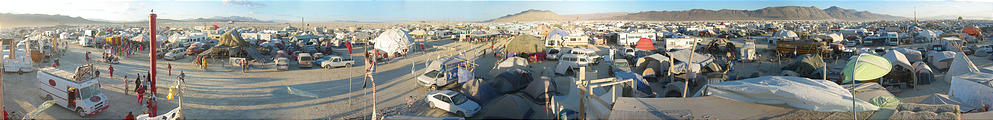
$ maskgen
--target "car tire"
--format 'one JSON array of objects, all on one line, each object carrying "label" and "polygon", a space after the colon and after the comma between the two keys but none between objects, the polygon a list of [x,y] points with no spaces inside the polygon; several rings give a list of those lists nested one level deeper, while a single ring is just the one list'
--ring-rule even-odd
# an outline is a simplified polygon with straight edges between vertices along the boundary
[{"label": "car tire", "polygon": [[81,109],[83,108],[77,107],[76,112],[77,110],[78,115],[81,117],[86,117],[87,114]]},{"label": "car tire", "polygon": [[433,102],[428,101],[430,108],[435,108],[435,106]]},{"label": "car tire", "polygon": [[432,85],[429,87],[429,91],[434,90],[438,90],[438,86],[436,85]]}]

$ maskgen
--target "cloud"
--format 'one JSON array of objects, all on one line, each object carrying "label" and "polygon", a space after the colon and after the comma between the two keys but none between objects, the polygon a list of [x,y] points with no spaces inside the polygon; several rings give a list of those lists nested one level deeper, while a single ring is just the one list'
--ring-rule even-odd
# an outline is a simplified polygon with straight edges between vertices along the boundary
[{"label": "cloud", "polygon": [[261,7],[266,5],[260,2],[256,2],[245,0],[222,0],[222,2],[224,5],[233,6],[243,6],[248,8]]}]

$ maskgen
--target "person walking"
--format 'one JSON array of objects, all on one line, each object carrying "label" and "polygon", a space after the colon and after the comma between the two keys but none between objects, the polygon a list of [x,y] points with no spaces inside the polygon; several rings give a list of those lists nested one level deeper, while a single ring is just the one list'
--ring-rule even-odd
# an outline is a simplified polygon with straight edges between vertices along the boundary
[{"label": "person walking", "polygon": [[126,74],[123,79],[124,85],[124,87],[122,87],[126,90],[124,90],[126,95],[130,94],[129,93],[129,84],[128,77]]},{"label": "person walking", "polygon": [[84,57],[84,61],[85,63],[89,63],[90,56],[89,58],[89,56],[90,52],[85,52]]},{"label": "person walking", "polygon": [[113,69],[112,65],[108,65],[109,67],[108,66],[108,71],[110,76],[108,77],[112,79],[114,74],[114,67]]},{"label": "person walking", "polygon": [[186,84],[185,79],[185,74],[182,70],[178,76],[179,79],[185,84]]},{"label": "person walking", "polygon": [[171,70],[172,68],[171,63],[167,63],[168,72],[168,76],[171,76]]}]

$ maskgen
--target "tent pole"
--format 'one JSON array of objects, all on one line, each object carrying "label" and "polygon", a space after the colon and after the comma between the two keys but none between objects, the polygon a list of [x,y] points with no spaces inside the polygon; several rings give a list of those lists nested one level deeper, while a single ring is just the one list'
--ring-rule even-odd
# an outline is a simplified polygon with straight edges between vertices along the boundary
[{"label": "tent pole", "polygon": [[[855,95],[856,94],[855,92],[856,84],[857,80],[855,80],[856,68],[852,68],[852,73],[851,77],[850,77],[853,83],[852,84],[851,88],[853,108],[852,110],[853,112],[853,119],[855,119],[857,120],[856,100]],[[859,61],[862,56],[860,53],[856,59],[855,63],[852,65],[857,65]]]}]

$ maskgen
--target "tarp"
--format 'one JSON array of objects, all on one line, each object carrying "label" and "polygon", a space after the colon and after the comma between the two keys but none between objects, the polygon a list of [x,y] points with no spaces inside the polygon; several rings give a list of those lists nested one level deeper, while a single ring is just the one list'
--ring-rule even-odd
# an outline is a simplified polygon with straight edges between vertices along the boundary
[{"label": "tarp", "polygon": [[488,119],[530,119],[535,116],[537,111],[533,109],[536,105],[522,96],[513,94],[506,94],[495,99],[491,102],[484,106],[482,112],[481,110],[477,118]]},{"label": "tarp", "polygon": [[528,63],[527,59],[519,57],[510,57],[499,63],[495,69],[512,68],[523,68],[527,66],[528,64]]},{"label": "tarp", "polygon": [[919,51],[914,49],[904,48],[893,48],[893,50],[895,50],[901,53],[905,56],[908,61],[912,63],[922,61],[924,60],[922,52]]},{"label": "tarp", "polygon": [[820,55],[812,54],[805,54],[800,56],[796,57],[792,63],[787,65],[782,68],[784,70],[790,70],[799,73],[801,77],[802,76],[809,77],[814,72],[825,67],[826,63],[824,62],[822,57]]},{"label": "tarp", "polygon": [[710,69],[713,71],[720,71],[721,69],[720,67],[715,64],[713,64],[714,58],[711,56],[706,54],[702,54],[691,51],[693,50],[686,49],[682,49],[672,52],[668,52],[667,54],[671,57],[677,61],[684,62],[689,62],[690,60],[691,54],[693,54],[692,56],[692,60],[694,64],[698,64],[703,67]]},{"label": "tarp", "polygon": [[901,103],[903,102],[900,99],[893,96],[879,96],[869,100],[869,104],[870,103],[879,107],[886,108],[891,108],[895,107]]},{"label": "tarp", "polygon": [[656,50],[655,45],[654,45],[652,40],[647,38],[641,38],[637,43],[635,47],[635,48],[639,49],[648,50]]},{"label": "tarp", "polygon": [[900,66],[905,69],[908,70],[913,70],[914,67],[913,66],[909,60],[908,61],[905,55],[900,52],[899,52],[895,50],[888,50],[885,55],[882,56],[887,59],[892,65],[896,66]]},{"label": "tarp", "polygon": [[501,95],[497,90],[488,84],[485,84],[483,79],[474,79],[469,81],[468,81],[462,85],[460,92],[463,93],[471,99],[478,102],[483,105],[485,105],[489,101]]},{"label": "tarp", "polygon": [[956,76],[951,81],[948,93],[952,98],[954,98],[963,104],[970,105],[979,105],[983,104],[988,105],[993,105],[993,74],[989,73],[976,72],[968,73]]},{"label": "tarp", "polygon": [[952,61],[956,53],[951,51],[943,51],[939,52],[929,52],[929,58],[928,62],[932,65],[934,69],[941,70],[945,70],[949,68]]},{"label": "tarp", "polygon": [[246,41],[241,37],[241,35],[234,30],[231,30],[221,35],[220,39],[218,39],[218,43],[217,46],[237,47],[240,46],[248,45]]},{"label": "tarp", "polygon": [[542,41],[539,41],[537,37],[529,35],[521,35],[516,37],[515,37],[509,41],[505,47],[504,51],[508,53],[535,53],[544,52],[545,47]]},{"label": "tarp", "polygon": [[974,72],[979,72],[979,70],[967,56],[963,53],[960,52],[956,54],[948,70],[945,74],[945,81],[950,81],[954,77],[964,74]]},{"label": "tarp", "polygon": [[853,80],[858,80],[860,81],[876,79],[885,75],[890,72],[892,66],[887,59],[877,55],[862,53],[850,59],[843,70],[843,83],[848,82]]},{"label": "tarp", "polygon": [[[651,88],[650,83],[648,82],[639,75],[632,72],[623,71],[615,73],[615,75],[617,80],[624,80],[631,79],[634,81],[631,86],[634,86],[633,90],[634,89],[642,94],[647,95],[654,95],[654,93]],[[641,96],[637,96],[635,97],[639,97]]]},{"label": "tarp", "polygon": [[790,30],[781,29],[779,30],[773,34],[773,37],[780,38],[795,38],[799,36],[794,32]]},{"label": "tarp", "polygon": [[954,98],[951,98],[950,96],[943,94],[937,93],[933,93],[933,94],[929,96],[920,102],[922,104],[944,104],[959,105],[959,110],[962,111],[967,111],[977,108],[973,105],[963,104]]},{"label": "tarp", "polygon": [[414,39],[405,31],[398,29],[391,29],[382,33],[377,37],[370,41],[375,43],[374,48],[382,51],[388,53],[397,53],[406,52],[402,50],[409,49],[413,45]]},{"label": "tarp", "polygon": [[921,84],[929,84],[936,79],[932,69],[925,63],[923,62],[916,62],[912,65],[914,65],[914,73],[916,74],[917,78],[917,82]]},{"label": "tarp", "polygon": [[829,81],[808,79],[809,78],[781,76],[765,76],[763,77],[753,78],[736,81],[732,81],[717,83],[707,85],[710,95],[728,99],[763,104],[784,104],[801,109],[819,111],[850,111],[854,108],[859,111],[864,111],[877,110],[878,107],[862,100],[855,99],[856,107],[851,106],[854,98],[850,92],[841,86]]},{"label": "tarp", "polygon": [[555,83],[548,79],[539,79],[530,82],[525,89],[522,90],[523,93],[534,100],[535,103],[542,104],[551,99],[551,97],[558,94],[557,89],[557,87]]}]

